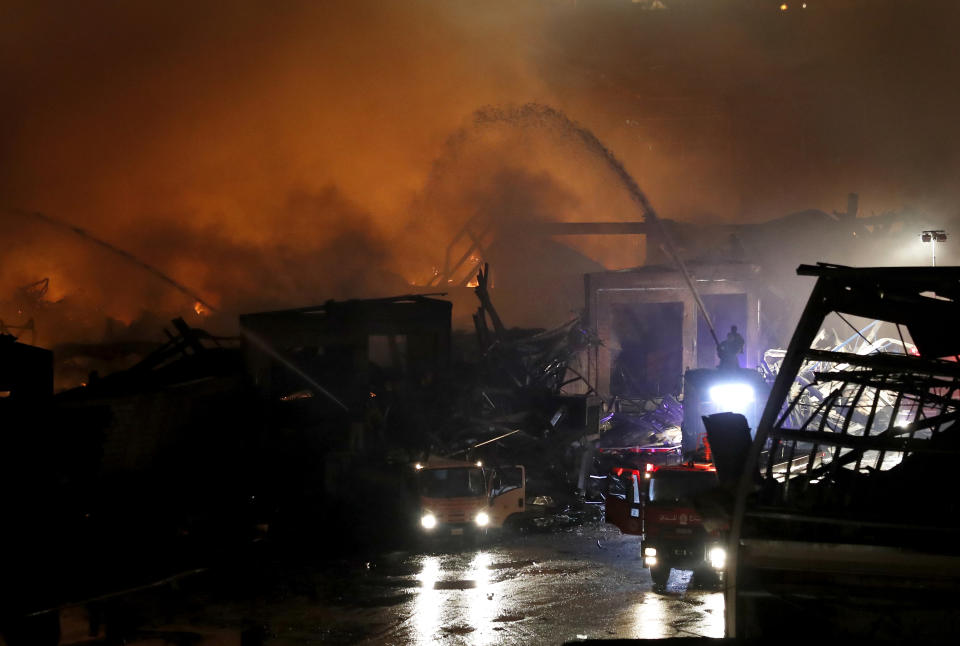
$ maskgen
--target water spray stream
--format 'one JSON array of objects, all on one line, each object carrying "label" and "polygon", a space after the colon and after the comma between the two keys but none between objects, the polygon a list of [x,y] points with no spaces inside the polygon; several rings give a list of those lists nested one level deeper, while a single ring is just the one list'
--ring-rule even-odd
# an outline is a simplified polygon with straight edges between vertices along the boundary
[{"label": "water spray stream", "polygon": [[[717,346],[719,342],[715,329],[696,286],[665,227],[636,181],[626,170],[622,163],[589,129],[572,120],[562,112],[549,106],[533,103],[515,107],[486,106],[476,111],[473,116],[474,125],[478,128],[497,123],[506,123],[511,125],[549,127],[558,130],[561,134],[578,142],[601,159],[608,169],[614,173],[626,189],[631,198],[639,207],[646,221],[656,227],[658,236],[662,242],[661,247],[675,263],[691,292]],[[458,133],[457,141],[463,138],[463,133]]]},{"label": "water spray stream", "polygon": [[324,396],[343,410],[349,413],[349,408],[334,395],[327,390],[301,369],[271,346],[268,342],[249,330],[241,330],[243,337],[265,352],[307,383],[314,391]]},{"label": "water spray stream", "polygon": [[141,260],[127,251],[113,245],[81,228],[59,220],[39,212],[16,209],[6,209],[7,212],[19,216],[38,219],[59,228],[67,229],[87,240],[100,246],[140,267],[200,304],[209,311],[214,312],[218,310],[192,290],[177,281],[156,267]]}]

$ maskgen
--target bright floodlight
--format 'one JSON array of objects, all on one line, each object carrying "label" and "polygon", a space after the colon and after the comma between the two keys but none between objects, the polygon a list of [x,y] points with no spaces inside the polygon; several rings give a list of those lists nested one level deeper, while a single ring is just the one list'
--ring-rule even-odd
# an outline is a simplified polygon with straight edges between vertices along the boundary
[{"label": "bright floodlight", "polygon": [[726,552],[724,548],[717,546],[710,549],[708,556],[711,566],[717,569],[723,569],[726,564]]},{"label": "bright floodlight", "polygon": [[931,243],[931,256],[932,266],[936,266],[936,243],[938,242],[942,243],[947,241],[947,233],[943,230],[923,230],[920,237],[923,243]]},{"label": "bright floodlight", "polygon": [[748,405],[754,401],[754,391],[752,387],[745,383],[726,383],[715,385],[709,389],[710,400],[716,404],[722,410],[732,412],[743,412],[747,409]]}]

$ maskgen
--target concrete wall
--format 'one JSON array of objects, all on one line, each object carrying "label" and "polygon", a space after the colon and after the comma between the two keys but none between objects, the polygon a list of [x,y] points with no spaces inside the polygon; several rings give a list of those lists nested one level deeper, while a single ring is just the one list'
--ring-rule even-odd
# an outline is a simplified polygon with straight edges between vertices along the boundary
[{"label": "concrete wall", "polygon": [[[657,266],[610,272],[599,272],[585,275],[587,322],[590,329],[603,344],[588,351],[588,379],[603,397],[609,397],[611,367],[619,348],[612,329],[612,305],[619,303],[682,303],[682,360],[684,369],[716,367],[716,361],[710,365],[698,365],[697,348],[698,326],[706,325],[699,313],[694,297],[679,271],[666,267]],[[692,265],[689,271],[700,294],[746,294],[746,331],[740,330],[745,340],[744,367],[755,368],[763,351],[759,346],[759,298],[751,286],[758,277],[758,268],[752,265],[729,263],[730,264]],[[716,329],[721,342],[729,329]],[[682,375],[675,375],[678,382]]]}]

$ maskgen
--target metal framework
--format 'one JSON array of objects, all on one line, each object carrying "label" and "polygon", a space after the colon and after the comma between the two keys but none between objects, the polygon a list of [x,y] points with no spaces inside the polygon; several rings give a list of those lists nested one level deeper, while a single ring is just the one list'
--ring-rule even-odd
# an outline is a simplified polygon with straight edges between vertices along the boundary
[{"label": "metal framework", "polygon": [[[960,341],[955,324],[960,317],[960,268],[891,268],[865,269],[820,265],[799,267],[798,273],[819,278],[778,372],[737,493],[730,545],[733,551],[727,593],[727,635],[743,638],[761,637],[782,621],[813,621],[811,630],[875,636],[879,630],[891,640],[917,630],[941,630],[936,622],[960,596],[960,525],[955,493],[950,489],[960,454]],[[838,315],[864,342],[861,354],[843,344],[826,349],[815,347],[825,320],[830,315]],[[845,318],[850,315],[885,321],[897,331],[898,339],[869,340]],[[937,591],[933,601],[925,595]]]},{"label": "metal framework", "polygon": [[[472,282],[477,270],[482,268],[487,257],[487,249],[496,237],[496,222],[489,217],[477,214],[471,217],[451,240],[446,249],[443,269],[437,272],[427,284],[431,286],[444,286],[450,283],[465,286]],[[543,236],[612,235],[651,235],[650,224],[641,221],[623,222],[563,222],[539,221],[530,223],[524,229],[525,234]],[[455,252],[460,250],[460,255],[454,259]]]}]

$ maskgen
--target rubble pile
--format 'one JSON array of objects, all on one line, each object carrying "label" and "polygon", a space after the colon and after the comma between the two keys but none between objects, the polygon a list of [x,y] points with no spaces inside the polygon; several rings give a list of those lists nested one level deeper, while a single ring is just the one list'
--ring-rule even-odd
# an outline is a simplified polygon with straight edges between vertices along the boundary
[{"label": "rubble pile", "polygon": [[615,412],[602,419],[600,429],[603,433],[596,442],[597,449],[609,452],[639,448],[671,448],[679,446],[682,442],[681,425],[683,418],[683,405],[675,397],[668,395],[661,398],[645,402],[643,411],[637,413]]},{"label": "rubble pile", "polygon": [[[579,317],[551,330],[508,329],[501,320],[487,290],[488,266],[478,272],[476,292],[480,305],[474,317],[477,360],[472,372],[452,376],[460,392],[457,406],[451,406],[449,421],[430,450],[436,454],[464,456],[491,464],[523,464],[527,467],[529,492],[532,497],[542,496],[561,504],[575,500],[577,466],[588,436],[597,436],[601,400],[575,367],[574,360],[591,341],[582,327]],[[567,392],[572,384],[577,384],[577,393]]]}]

